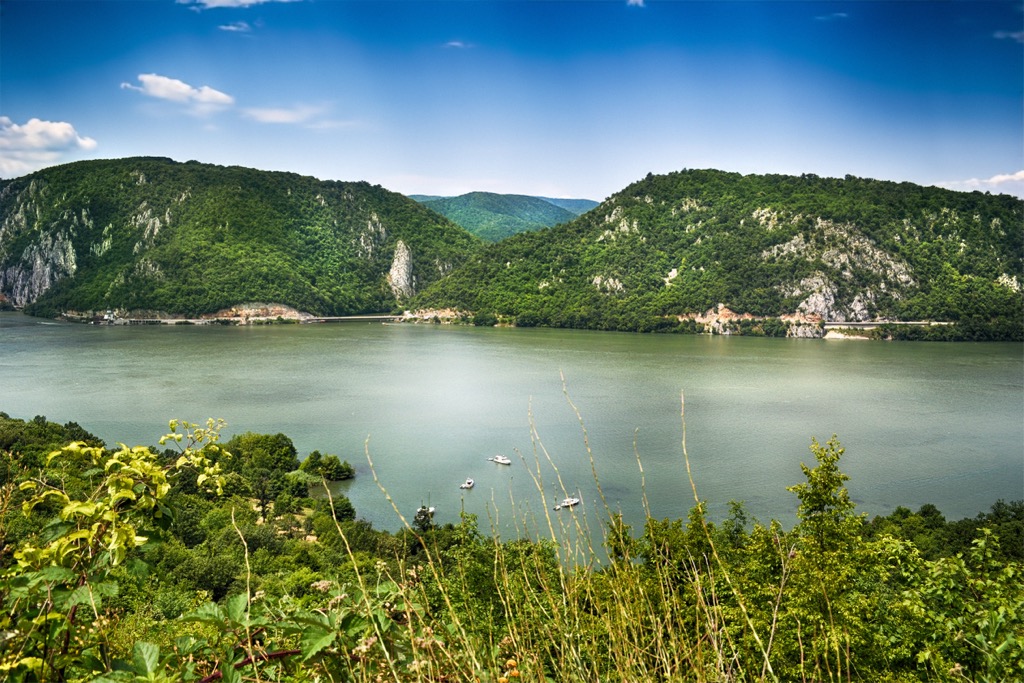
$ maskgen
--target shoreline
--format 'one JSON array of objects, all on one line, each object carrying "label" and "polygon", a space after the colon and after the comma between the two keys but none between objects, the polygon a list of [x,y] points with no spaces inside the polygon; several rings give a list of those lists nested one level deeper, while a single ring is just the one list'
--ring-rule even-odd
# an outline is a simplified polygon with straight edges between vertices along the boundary
[{"label": "shoreline", "polygon": [[[408,310],[398,313],[365,314],[345,316],[319,316],[281,304],[250,303],[241,304],[212,313],[197,316],[171,315],[161,311],[119,311],[109,310],[104,313],[67,311],[52,320],[81,324],[123,326],[154,325],[185,326],[224,325],[242,326],[257,325],[375,322],[383,324],[419,324],[474,325],[472,314],[448,308]],[[681,323],[688,322],[695,328],[690,332],[673,330],[668,333],[722,336],[760,336],[776,338],[801,338],[831,340],[886,341],[894,337],[879,335],[875,330],[885,327],[926,330],[957,325],[949,321],[826,321],[816,315],[786,314],[778,317],[737,314],[722,305],[705,313],[670,316]],[[760,322],[777,321],[786,327],[786,335],[760,333]],[[497,320],[494,326],[516,327],[514,319]],[[9,308],[9,312],[23,312],[17,308]]]}]

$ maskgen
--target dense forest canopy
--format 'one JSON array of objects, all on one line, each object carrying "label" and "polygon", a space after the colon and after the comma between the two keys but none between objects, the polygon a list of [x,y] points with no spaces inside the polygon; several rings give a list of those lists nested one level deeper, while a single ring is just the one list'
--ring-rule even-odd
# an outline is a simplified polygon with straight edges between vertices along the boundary
[{"label": "dense forest canopy", "polygon": [[132,310],[194,315],[253,301],[282,304],[321,316],[392,311],[408,296],[449,272],[476,248],[476,240],[459,227],[405,197],[368,183],[324,181],[298,175],[152,158],[69,163],[0,184],[0,292],[32,314],[51,316],[68,311]]},{"label": "dense forest canopy", "polygon": [[829,320],[936,320],[996,326],[1018,339],[1023,326],[1024,201],[1010,196],[956,192],[930,187],[849,177],[837,179],[812,176],[746,175],[710,170],[690,170],[664,175],[650,175],[609,198],[602,205],[570,223],[546,230],[515,236],[484,249],[421,296],[423,305],[452,306],[525,324],[631,330],[675,329],[681,318],[722,305],[741,315],[774,316],[803,312]]},{"label": "dense forest canopy", "polygon": [[376,530],[342,497],[324,495],[322,466],[338,457],[309,454],[301,464],[287,435],[246,433],[222,441],[223,422],[173,422],[157,446],[109,448],[77,424],[55,425],[41,416],[25,421],[0,413],[0,671],[10,681],[184,681],[245,680],[444,681],[738,680],[1010,681],[1024,668],[1024,501],[1000,502],[976,518],[949,523],[932,504],[867,521],[848,496],[838,439],[812,442],[802,481],[791,486],[798,522],[792,529],[748,518],[741,502],[732,503],[727,519],[710,520],[700,500],[685,520],[647,518],[643,529],[632,529],[609,510],[602,529],[587,529],[574,510],[559,512],[549,538],[505,540],[482,532],[471,515],[454,524],[436,525],[427,514],[396,534]]},{"label": "dense forest canopy", "polygon": [[412,197],[429,208],[445,216],[487,242],[496,242],[518,233],[533,231],[567,222],[598,204],[589,200],[562,200],[519,195],[498,194],[485,192],[472,192],[456,197]]}]

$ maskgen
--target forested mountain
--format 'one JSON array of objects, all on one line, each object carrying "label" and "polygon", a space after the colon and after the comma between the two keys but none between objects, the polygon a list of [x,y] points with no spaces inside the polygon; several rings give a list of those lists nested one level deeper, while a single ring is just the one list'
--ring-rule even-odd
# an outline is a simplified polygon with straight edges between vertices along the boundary
[{"label": "forested mountain", "polygon": [[555,198],[543,197],[539,197],[542,199],[564,209],[578,216],[598,206],[600,202],[588,199]]},{"label": "forested mountain", "polygon": [[500,194],[485,192],[472,192],[456,197],[433,197],[418,195],[412,197],[488,242],[496,242],[518,233],[538,230],[571,220],[598,203],[590,200],[564,200],[518,195]]},{"label": "forested mountain", "polygon": [[14,180],[0,181],[0,294],[32,314],[51,316],[68,311],[144,311],[196,315],[248,302],[271,302],[322,315],[388,311],[451,270],[479,245],[476,239],[461,228],[403,196],[363,182],[322,181],[299,175],[153,158],[77,162],[51,168]]},{"label": "forested mountain", "polygon": [[881,319],[954,321],[999,330],[996,336],[1020,336],[1024,323],[1021,283],[1024,279],[1024,201],[1012,196],[962,192],[851,177],[836,179],[813,176],[746,175],[710,170],[689,170],[663,175],[648,175],[572,222],[537,232],[521,234],[482,249],[461,268],[426,291],[419,301],[421,305],[455,307],[484,316],[511,319],[517,324],[631,330],[675,329],[722,305],[738,315],[775,316],[802,314],[802,320],[864,321]]},{"label": "forested mountain", "polygon": [[[1024,200],[850,177],[743,175],[711,170],[691,170],[641,179],[578,218],[541,198],[478,193],[421,204],[375,185],[317,180],[293,174],[148,158],[71,163],[0,183],[0,298],[37,315],[113,310],[176,315],[206,314],[251,301],[279,304],[322,316],[395,310],[401,307],[453,308],[475,316],[476,321],[638,331],[663,330],[786,334],[820,321],[927,320],[959,323],[929,331],[931,338],[1024,338]],[[469,223],[463,215],[508,217],[505,227],[527,220],[564,222],[487,245],[427,207],[462,206],[454,220]]]}]

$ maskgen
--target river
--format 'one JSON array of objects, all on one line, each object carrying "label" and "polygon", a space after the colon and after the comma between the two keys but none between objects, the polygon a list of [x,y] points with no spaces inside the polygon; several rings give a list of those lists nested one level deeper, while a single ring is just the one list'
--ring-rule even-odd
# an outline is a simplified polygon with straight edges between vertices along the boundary
[{"label": "river", "polygon": [[[949,520],[976,515],[998,499],[1024,499],[1024,357],[1021,344],[901,343],[632,334],[557,330],[366,324],[231,326],[83,326],[2,313],[0,317],[0,410],[25,420],[40,414],[55,422],[75,421],[110,443],[154,444],[173,417],[198,422],[216,416],[228,421],[227,434],[255,431],[290,435],[302,455],[316,449],[351,461],[358,477],[338,488],[351,498],[359,516],[382,528],[396,530],[401,522],[381,491],[381,485],[408,519],[420,504],[435,506],[439,522],[456,521],[462,509],[501,530],[543,522],[544,512],[567,493],[583,499],[578,511],[608,508],[642,524],[645,503],[656,518],[682,518],[695,503],[683,456],[682,396],[685,400],[685,443],[698,494],[715,518],[725,515],[730,500],[743,500],[751,517],[793,524],[797,500],[785,488],[803,480],[799,463],[814,461],[808,445],[836,434],[847,451],[840,463],[859,512],[887,515],[896,505],[936,504]],[[513,458],[510,467],[486,459],[500,452]],[[477,481],[470,492],[458,489],[467,476]]]}]

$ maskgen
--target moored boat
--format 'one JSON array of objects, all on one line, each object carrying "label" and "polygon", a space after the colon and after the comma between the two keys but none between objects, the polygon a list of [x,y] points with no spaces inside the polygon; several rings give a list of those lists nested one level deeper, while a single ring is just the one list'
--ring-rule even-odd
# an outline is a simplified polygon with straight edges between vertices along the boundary
[{"label": "moored boat", "polygon": [[555,510],[559,510],[563,508],[570,508],[580,503],[580,499],[575,497],[565,497],[560,503],[555,505],[554,508]]},{"label": "moored boat", "polygon": [[475,484],[474,480],[471,478],[467,478],[464,483],[460,485],[460,489],[472,489]]},{"label": "moored boat", "polygon": [[498,454],[494,456],[487,459],[499,464],[506,465],[511,465],[512,462],[511,459],[506,456],[501,454]]}]

